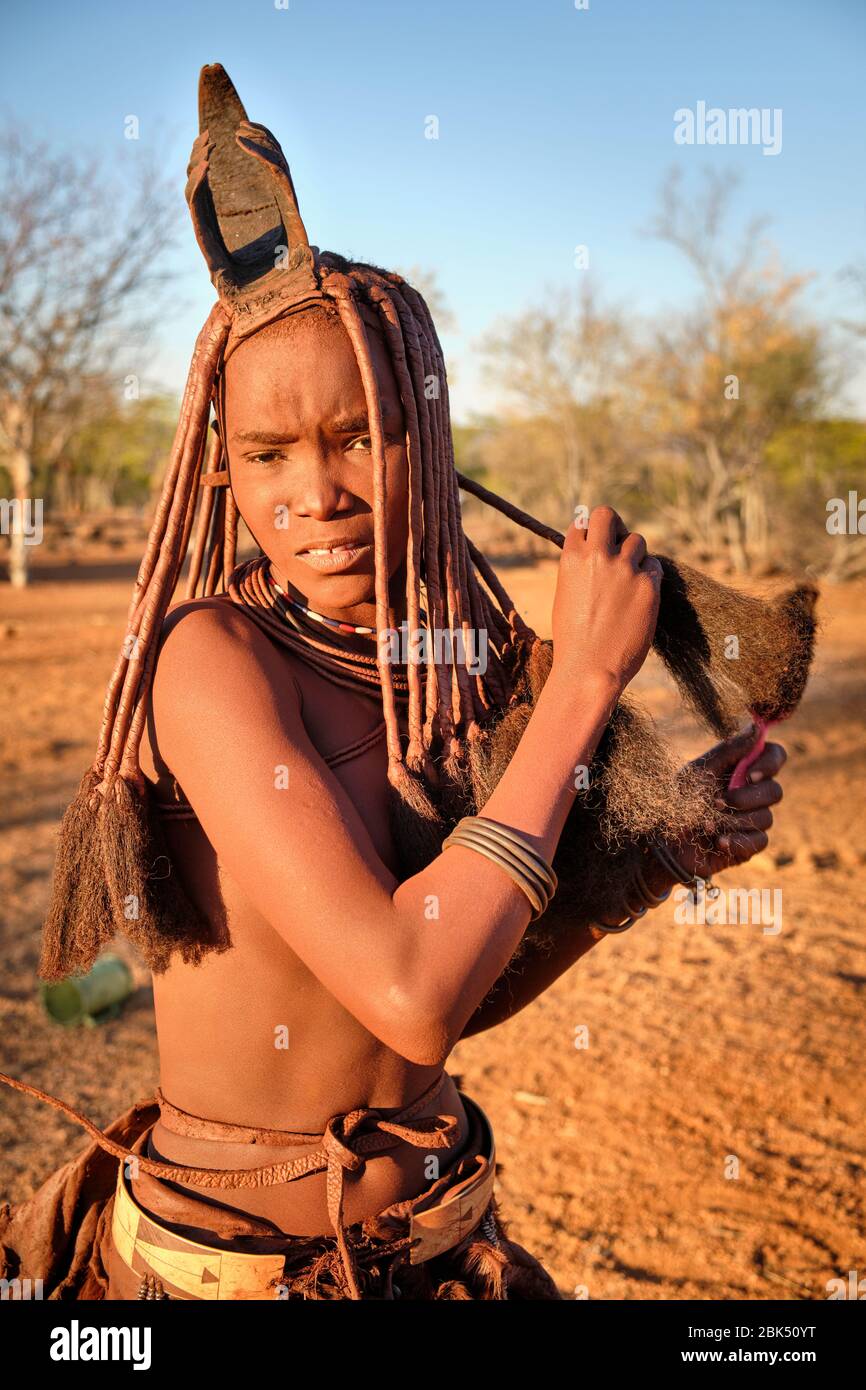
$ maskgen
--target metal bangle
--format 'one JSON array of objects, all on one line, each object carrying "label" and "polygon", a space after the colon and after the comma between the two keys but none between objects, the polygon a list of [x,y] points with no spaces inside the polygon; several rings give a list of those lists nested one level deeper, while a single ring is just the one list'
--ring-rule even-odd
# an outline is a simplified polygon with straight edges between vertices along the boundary
[{"label": "metal bangle", "polygon": [[[608,926],[597,921],[591,922],[590,926],[605,934],[616,934],[627,930],[649,910],[662,904],[670,897],[671,889],[659,897],[649,889],[639,862],[635,867],[635,882],[626,892],[624,899],[625,908],[630,915],[620,925]],[[641,905],[637,911],[631,904],[630,899],[632,891],[637,891]],[[660,860],[670,873],[673,868],[673,860],[670,866],[659,855]],[[676,878],[683,872],[681,866],[677,866]]]},{"label": "metal bangle", "polygon": [[498,856],[502,864],[508,864],[520,880],[524,880],[531,886],[539,901],[539,914],[547,909],[550,898],[549,887],[547,883],[533,866],[525,861],[506,844],[486,835],[477,827],[472,827],[466,835],[464,842],[486,847]]},{"label": "metal bangle", "polygon": [[543,871],[544,861],[539,861],[538,856],[529,853],[525,845],[511,838],[506,839],[498,834],[490,824],[475,819],[466,826],[458,825],[458,830],[498,849],[510,859],[518,862],[525,870],[547,900],[552,896],[553,887],[549,876]]},{"label": "metal bangle", "polygon": [[652,851],[657,859],[667,871],[674,877],[677,882],[688,885],[694,885],[699,881],[696,875],[688,873],[677,861],[666,846],[659,842],[655,842],[652,847]]},{"label": "metal bangle", "polygon": [[473,817],[465,818],[462,824],[468,821],[476,826],[487,830],[501,840],[507,840],[521,855],[528,855],[549,886],[551,897],[558,889],[558,878],[552,867],[534,848],[523,835],[484,816],[477,815]]},{"label": "metal bangle", "polygon": [[623,900],[625,909],[633,919],[646,914],[650,907],[642,901],[639,896],[637,909],[633,906],[630,900],[631,888],[625,895]]},{"label": "metal bangle", "polygon": [[453,832],[457,842],[484,844],[500,856],[499,862],[507,861],[513,870],[529,880],[541,901],[538,915],[545,911],[558,887],[558,879],[552,868],[521,833],[483,816],[468,816],[462,818]]},{"label": "metal bangle", "polygon": [[648,908],[644,907],[640,911],[629,916],[623,923],[612,926],[593,921],[590,926],[606,934],[618,934],[627,930],[634,925],[635,921],[646,914]]},{"label": "metal bangle", "polygon": [[670,888],[661,896],[655,895],[649,888],[646,882],[640,863],[635,865],[635,877],[638,890],[644,903],[649,907],[654,908],[665,902],[670,896],[672,889]]},{"label": "metal bangle", "polygon": [[533,907],[532,922],[541,916],[547,905],[547,900],[539,893],[537,882],[531,879],[523,866],[513,859],[509,859],[501,849],[474,837],[459,825],[443,843],[442,850],[452,846],[461,846],[472,849],[503,869],[517,886],[521,888]]},{"label": "metal bangle", "polygon": [[673,875],[676,881],[690,888],[693,895],[697,894],[702,885],[709,897],[717,897],[720,890],[712,884],[712,880],[709,875],[705,879],[695,874],[689,874],[677,861],[666,846],[656,841],[652,847],[654,855],[666,870]]},{"label": "metal bangle", "polygon": [[664,845],[659,840],[651,844],[651,852],[668,873],[672,874],[678,882],[686,881],[688,877],[682,866],[678,865]]}]

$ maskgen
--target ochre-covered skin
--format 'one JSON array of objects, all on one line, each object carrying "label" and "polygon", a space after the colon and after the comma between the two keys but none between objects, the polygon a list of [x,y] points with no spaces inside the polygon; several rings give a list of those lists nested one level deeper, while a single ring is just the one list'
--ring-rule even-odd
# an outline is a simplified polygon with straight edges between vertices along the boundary
[{"label": "ochre-covered skin", "polygon": [[[213,922],[227,916],[233,948],[194,967],[178,962],[154,979],[163,1091],[185,1110],[282,1128],[319,1131],[331,1114],[359,1103],[394,1109],[429,1085],[479,1004],[509,963],[528,923],[529,903],[495,866],[460,848],[447,851],[402,885],[389,815],[384,742],[329,772],[322,760],[378,724],[379,703],[333,684],[269,641],[242,616],[213,599],[175,608],[157,665],[145,768],[167,800],[173,775],[196,810],[198,822],[168,822],[169,847],[199,908]],[[281,572],[319,612],[360,622],[370,617],[374,573],[368,558],[339,575],[307,574],[295,551],[334,533],[364,536],[371,503],[368,438],[331,428],[334,418],[364,411],[354,360],[311,315],[301,315],[292,329],[292,387],[279,388],[286,343],[267,332],[248,341],[229,364],[226,386],[226,443],[240,508]],[[574,801],[569,774],[577,763],[590,761],[619,689],[642,662],[653,630],[658,588],[641,569],[645,548],[637,536],[626,541],[613,515],[597,514],[590,534],[572,532],[554,614],[555,651],[577,655],[555,662],[525,732],[484,811],[528,834],[542,854],[552,858],[561,826]],[[347,1183],[346,1210],[350,1221],[417,1191],[424,1175],[424,1153],[406,1147],[376,1161]],[[298,1183],[237,1193],[237,1204],[300,1235],[328,1229],[325,1180],[314,1175]],[[162,1157],[200,1166],[253,1166],[279,1160],[279,1151],[178,1136],[157,1125],[153,1140]],[[257,415],[259,382],[267,390],[268,448],[256,443],[235,463],[235,445]],[[427,1114],[448,1112],[465,1125],[463,1108],[451,1079]],[[277,496],[289,506],[289,526],[275,535],[263,529]],[[578,926],[554,973],[593,942]],[[400,477],[388,509],[389,533],[399,535]],[[288,1028],[288,1052],[271,1045],[276,1025]],[[274,788],[273,768],[287,767],[287,788]],[[392,406],[387,376],[382,383],[384,415]],[[438,917],[424,915],[428,899],[438,902]],[[394,443],[393,470],[399,474],[401,449]]]}]

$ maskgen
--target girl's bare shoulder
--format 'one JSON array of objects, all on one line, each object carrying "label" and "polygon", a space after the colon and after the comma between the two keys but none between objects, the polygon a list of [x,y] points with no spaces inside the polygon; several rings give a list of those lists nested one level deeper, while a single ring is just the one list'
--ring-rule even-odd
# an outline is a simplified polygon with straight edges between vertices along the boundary
[{"label": "girl's bare shoulder", "polygon": [[206,719],[209,707],[223,705],[226,694],[233,698],[239,711],[252,709],[257,698],[267,700],[271,693],[279,692],[283,707],[288,689],[297,691],[291,655],[275,643],[240,607],[223,595],[180,602],[172,607],[164,620],[153,682],[152,707],[156,718],[172,719],[178,711],[188,714],[196,710]]}]

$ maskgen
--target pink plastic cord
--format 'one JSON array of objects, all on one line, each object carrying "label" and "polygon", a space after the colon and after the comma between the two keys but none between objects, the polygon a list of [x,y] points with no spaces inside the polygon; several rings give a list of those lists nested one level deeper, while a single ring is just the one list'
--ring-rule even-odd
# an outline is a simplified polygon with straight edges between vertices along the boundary
[{"label": "pink plastic cord", "polygon": [[753,763],[758,759],[765,746],[767,734],[776,721],[768,721],[758,717],[754,717],[755,727],[759,737],[755,744],[736,765],[730,779],[728,786],[729,790],[737,789],[746,785],[748,772]]}]

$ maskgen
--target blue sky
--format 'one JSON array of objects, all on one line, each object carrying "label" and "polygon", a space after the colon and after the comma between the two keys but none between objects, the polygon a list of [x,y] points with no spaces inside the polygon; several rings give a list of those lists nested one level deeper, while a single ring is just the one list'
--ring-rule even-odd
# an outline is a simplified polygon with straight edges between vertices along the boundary
[{"label": "blue sky", "polygon": [[[57,146],[88,147],[112,163],[128,163],[151,143],[163,152],[176,177],[180,206],[189,147],[196,132],[196,82],[200,65],[218,60],[227,67],[251,116],[273,129],[289,157],[307,229],[316,244],[404,269],[416,265],[435,272],[459,326],[444,342],[456,365],[455,418],[491,404],[478,371],[477,339],[499,315],[524,311],[551,285],[575,286],[574,246],[590,247],[591,272],[604,293],[640,317],[685,304],[694,282],[673,251],[642,236],[667,169],[681,165],[687,188],[698,188],[703,167],[735,168],[742,178],[736,209],[742,219],[765,212],[785,269],[816,272],[808,302],[830,321],[849,308],[840,269],[866,257],[866,184],[863,177],[866,4],[861,0],[691,0],[589,0],[589,10],[577,10],[573,0],[444,0],[434,5],[401,0],[291,0],[283,10],[271,0],[149,0],[148,4],[42,1],[6,9],[0,111]],[[679,147],[673,140],[674,111],[703,101],[719,107],[782,108],[784,142],[774,158],[754,146]],[[214,296],[187,224],[172,263],[181,273],[182,306],[166,326],[153,367],[159,380],[180,389],[195,334]],[[123,120],[130,113],[140,118],[140,142],[123,140]],[[425,117],[438,117],[439,139],[424,139]]]}]

